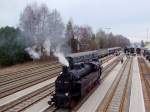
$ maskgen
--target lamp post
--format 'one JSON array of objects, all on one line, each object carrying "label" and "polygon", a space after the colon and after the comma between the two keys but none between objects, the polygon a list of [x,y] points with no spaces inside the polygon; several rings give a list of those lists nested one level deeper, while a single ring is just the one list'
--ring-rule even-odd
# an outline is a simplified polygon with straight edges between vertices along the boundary
[{"label": "lamp post", "polygon": [[113,29],[110,27],[106,27],[103,29],[107,30],[107,34],[109,34],[109,30]]}]

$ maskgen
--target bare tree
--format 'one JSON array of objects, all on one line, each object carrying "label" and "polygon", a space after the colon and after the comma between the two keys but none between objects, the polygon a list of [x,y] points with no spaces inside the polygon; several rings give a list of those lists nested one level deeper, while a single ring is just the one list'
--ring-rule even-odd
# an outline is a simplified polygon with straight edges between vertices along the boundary
[{"label": "bare tree", "polygon": [[72,20],[69,20],[66,27],[66,34],[65,35],[68,40],[68,43],[70,47],[72,52],[77,52],[77,46],[78,42],[76,37],[75,39],[75,32],[74,34],[73,24]]},{"label": "bare tree", "polygon": [[130,44],[130,43],[129,39],[128,39],[121,35],[115,35],[112,33],[106,34],[104,31],[100,30],[96,33],[96,40],[98,48],[102,48],[115,47],[117,46],[124,47]]},{"label": "bare tree", "polygon": [[64,25],[62,21],[61,17],[59,13],[56,9],[54,10],[49,11],[48,7],[44,4],[43,4],[39,6],[36,4],[31,4],[33,5],[28,5],[24,10],[20,17],[20,28],[22,31],[26,41],[27,45],[27,46],[31,46],[35,45],[39,47],[42,52],[44,46],[45,51],[49,53],[46,54],[50,54],[50,50],[48,49],[55,48],[57,45],[59,40],[61,40],[60,38],[64,37],[63,36],[64,29]]},{"label": "bare tree", "polygon": [[107,40],[105,32],[101,30],[99,30],[96,34],[96,42],[99,49],[102,48],[106,48],[107,47],[106,42]]}]

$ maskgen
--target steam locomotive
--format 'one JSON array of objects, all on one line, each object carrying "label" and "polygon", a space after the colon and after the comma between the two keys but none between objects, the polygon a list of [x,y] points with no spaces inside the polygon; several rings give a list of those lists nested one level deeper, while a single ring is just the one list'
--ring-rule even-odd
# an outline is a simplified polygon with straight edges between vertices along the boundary
[{"label": "steam locomotive", "polygon": [[145,49],[143,53],[143,55],[146,59],[146,60],[150,61],[150,50],[146,49]]},{"label": "steam locomotive", "polygon": [[125,49],[124,47],[124,52],[129,55],[130,53],[133,57],[134,56],[137,54],[137,55],[141,55],[141,52],[143,49],[139,47],[135,48],[136,47],[126,47]]},{"label": "steam locomotive", "polygon": [[135,56],[135,48],[133,47],[126,47],[125,49],[124,47],[124,52],[125,54]]},{"label": "steam locomotive", "polygon": [[69,67],[65,66],[62,67],[62,71],[59,75],[55,82],[55,94],[54,94],[52,99],[47,103],[50,104],[50,105],[54,103],[56,107],[61,108],[73,108],[79,101],[82,98],[96,85],[100,83],[101,69],[102,69],[101,64],[101,62],[99,62],[99,59],[95,51],[89,53],[80,53],[72,54],[66,57],[69,63]]},{"label": "steam locomotive", "polygon": [[77,103],[91,91],[94,87],[100,83],[100,79],[102,70],[102,64],[100,60],[99,62],[99,58],[114,53],[121,49],[118,47],[119,48],[115,47],[117,48],[106,50],[98,50],[86,52],[78,53],[74,53],[67,56],[66,59],[68,60],[69,64],[69,66],[64,66],[62,67],[62,71],[57,78],[55,82],[55,95],[54,93],[50,101],[48,101],[49,106],[50,105],[54,104],[57,108],[71,108],[75,107]]},{"label": "steam locomotive", "polygon": [[141,53],[141,48],[136,48],[136,54],[140,55]]}]

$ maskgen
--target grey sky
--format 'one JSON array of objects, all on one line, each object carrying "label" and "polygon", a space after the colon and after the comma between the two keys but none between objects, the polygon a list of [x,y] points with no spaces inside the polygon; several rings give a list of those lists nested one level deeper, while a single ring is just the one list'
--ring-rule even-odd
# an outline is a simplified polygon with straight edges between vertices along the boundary
[{"label": "grey sky", "polygon": [[[75,24],[83,25],[87,24],[91,26],[92,27],[94,31],[96,31],[100,28],[105,30],[106,31],[105,27],[109,27],[113,28],[108,31],[117,34],[121,34],[127,37],[132,41],[135,41],[146,40],[146,29],[150,27],[150,0],[0,0],[0,27],[8,25],[13,26],[17,26],[19,22],[19,17],[25,6],[28,4],[36,1],[38,3],[45,3],[51,9],[55,8],[60,12],[63,19],[64,23],[66,23],[70,17],[73,18]],[[150,37],[149,35],[149,39],[150,41]]]}]

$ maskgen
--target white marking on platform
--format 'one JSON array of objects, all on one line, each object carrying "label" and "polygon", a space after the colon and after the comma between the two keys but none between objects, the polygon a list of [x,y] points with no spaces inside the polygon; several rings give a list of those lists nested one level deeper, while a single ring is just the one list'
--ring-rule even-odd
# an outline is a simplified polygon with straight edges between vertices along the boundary
[{"label": "white marking on platform", "polygon": [[137,57],[133,59],[133,70],[132,81],[131,90],[130,103],[129,112],[145,112],[144,98],[143,95],[141,80],[140,75],[139,68],[138,64]]},{"label": "white marking on platform", "polygon": [[1,99],[0,100],[0,106],[2,106],[8,103],[10,103],[10,102],[15,100],[30,93],[36,91],[36,90],[41,88],[49,84],[54,82],[55,81],[57,77],[53,77],[55,78],[52,78],[41,83],[35,85],[28,88],[15,93],[11,95],[5,97]]}]

